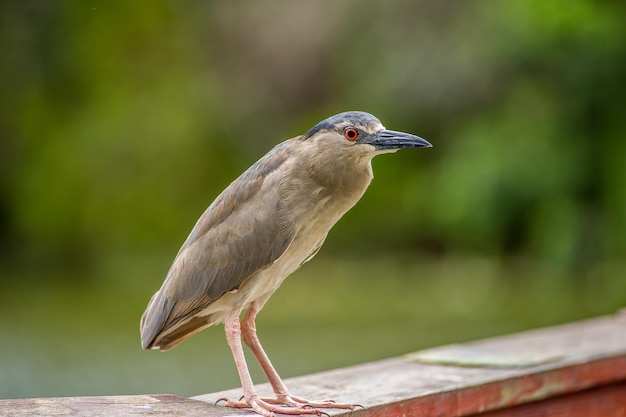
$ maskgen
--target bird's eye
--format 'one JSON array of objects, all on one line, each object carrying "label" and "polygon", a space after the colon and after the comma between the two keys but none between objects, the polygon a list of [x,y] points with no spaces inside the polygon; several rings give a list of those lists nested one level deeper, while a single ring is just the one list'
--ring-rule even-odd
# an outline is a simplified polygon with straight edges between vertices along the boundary
[{"label": "bird's eye", "polygon": [[347,140],[352,141],[354,141],[358,139],[359,135],[359,131],[355,128],[348,128],[344,130],[344,136]]}]

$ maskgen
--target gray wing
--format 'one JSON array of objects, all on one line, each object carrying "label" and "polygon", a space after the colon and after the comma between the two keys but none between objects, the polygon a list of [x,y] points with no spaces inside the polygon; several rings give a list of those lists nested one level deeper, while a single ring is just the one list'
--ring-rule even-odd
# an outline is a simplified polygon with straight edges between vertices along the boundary
[{"label": "gray wing", "polygon": [[[226,292],[238,288],[246,279],[259,270],[270,265],[282,255],[292,241],[294,233],[292,225],[282,213],[279,191],[286,160],[290,157],[289,142],[285,142],[272,150],[231,184],[202,215],[178,253],[160,290],[153,296],[141,320],[142,347],[147,348],[155,347],[155,342],[160,334],[179,322],[192,319],[194,314],[204,309]],[[176,336],[176,340],[168,340],[168,348],[207,325],[196,320],[181,334]]]}]

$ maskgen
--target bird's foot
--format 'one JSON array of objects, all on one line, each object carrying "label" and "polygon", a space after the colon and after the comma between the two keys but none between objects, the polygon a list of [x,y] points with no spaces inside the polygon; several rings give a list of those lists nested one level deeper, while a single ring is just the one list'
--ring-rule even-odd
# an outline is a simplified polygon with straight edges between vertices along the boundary
[{"label": "bird's foot", "polygon": [[217,403],[224,401],[227,407],[240,408],[250,408],[258,414],[268,417],[273,417],[277,414],[290,415],[308,415],[327,416],[329,415],[319,410],[314,406],[305,402],[301,402],[285,398],[285,400],[260,398],[257,395],[247,399],[243,398],[238,401],[230,400],[226,398],[220,398]]},{"label": "bird's foot", "polygon": [[320,408],[345,409],[353,410],[357,407],[363,407],[359,405],[338,403],[333,400],[311,401],[299,398],[290,394],[277,395],[279,396],[275,399],[269,399],[263,398],[264,401],[276,404],[284,404],[289,405],[295,407],[310,407],[316,409]]},{"label": "bird's foot", "polygon": [[239,401],[235,401],[224,398],[219,399],[218,402],[224,401],[226,406],[237,408],[250,408],[261,415],[269,417],[274,417],[275,414],[294,415],[307,415],[328,416],[328,414],[318,409],[346,409],[351,410],[363,406],[358,405],[337,403],[333,400],[313,401],[306,400],[289,394],[277,395],[277,398],[262,398],[255,396],[248,399],[242,397]]}]

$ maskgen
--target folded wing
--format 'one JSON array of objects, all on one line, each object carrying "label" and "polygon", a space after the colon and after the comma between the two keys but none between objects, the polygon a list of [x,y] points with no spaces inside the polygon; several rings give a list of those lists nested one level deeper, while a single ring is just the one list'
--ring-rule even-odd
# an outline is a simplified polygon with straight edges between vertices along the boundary
[{"label": "folded wing", "polygon": [[[294,229],[288,218],[284,216],[280,201],[280,185],[289,156],[289,141],[276,147],[232,183],[201,216],[177,255],[160,290],[153,296],[141,320],[142,345],[144,349],[155,348],[167,349],[212,323],[197,315],[227,292],[238,288],[258,270],[268,267],[282,255],[293,239]],[[164,340],[160,340],[160,336],[165,334]]]}]

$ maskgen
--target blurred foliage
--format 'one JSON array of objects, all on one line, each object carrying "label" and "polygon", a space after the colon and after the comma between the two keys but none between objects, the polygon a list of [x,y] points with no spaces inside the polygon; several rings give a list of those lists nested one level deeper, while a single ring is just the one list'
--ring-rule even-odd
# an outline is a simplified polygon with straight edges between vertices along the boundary
[{"label": "blurred foliage", "polygon": [[[561,0],[279,1],[251,2],[5,0],[0,6],[0,331],[4,341],[0,355],[0,396],[151,392],[199,393],[238,384],[223,338],[206,331],[161,358],[138,350],[138,318],[194,222],[223,188],[276,143],[302,133],[323,118],[345,110],[365,110],[379,117],[388,128],[416,133],[434,143],[432,150],[404,151],[374,159],[375,181],[360,202],[334,229],[317,259],[298,273],[307,279],[288,280],[265,309],[269,350],[286,376],[399,353],[429,344],[453,342],[611,312],[626,302],[624,263],[626,253],[626,3],[617,1]],[[213,355],[210,374],[191,359]]]},{"label": "blurred foliage", "polygon": [[497,256],[519,254],[559,260],[575,273],[607,257],[623,257],[626,244],[626,189],[622,181],[626,157],[624,105],[626,65],[625,7],[621,2],[569,1],[431,1],[387,4],[372,1],[236,3],[226,2],[158,2],[147,7],[141,2],[86,2],[10,1],[2,5],[0,96],[1,100],[2,168],[0,234],[5,261],[26,265],[90,267],[105,252],[175,250],[199,214],[228,182],[277,142],[303,132],[320,119],[340,111],[359,108],[377,114],[388,127],[414,132],[434,142],[435,149],[376,159],[377,179],[360,206],[341,223],[329,245],[369,252],[372,238],[389,250],[407,248],[438,254],[463,250]]}]

